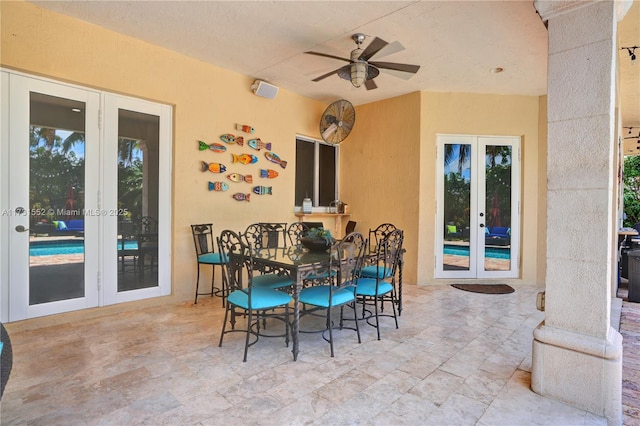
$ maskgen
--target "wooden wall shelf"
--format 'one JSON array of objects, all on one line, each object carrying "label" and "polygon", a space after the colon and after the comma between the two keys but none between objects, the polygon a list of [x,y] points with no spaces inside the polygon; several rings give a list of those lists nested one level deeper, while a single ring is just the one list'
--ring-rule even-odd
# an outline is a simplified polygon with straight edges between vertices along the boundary
[{"label": "wooden wall shelf", "polygon": [[345,229],[346,222],[342,223],[344,218],[348,218],[351,214],[335,213],[308,213],[296,212],[295,215],[299,220],[300,222],[309,221],[323,221],[324,224],[323,219],[328,219],[334,221],[332,232],[333,236],[339,239],[343,237]]}]

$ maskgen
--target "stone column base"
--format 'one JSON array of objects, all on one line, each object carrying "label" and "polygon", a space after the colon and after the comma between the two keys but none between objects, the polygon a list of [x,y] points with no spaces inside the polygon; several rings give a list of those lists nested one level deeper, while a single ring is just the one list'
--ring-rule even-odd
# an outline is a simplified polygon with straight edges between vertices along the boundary
[{"label": "stone column base", "polygon": [[532,390],[541,395],[559,400],[568,404],[606,418],[609,424],[622,425],[622,387],[622,336],[611,327],[605,341],[592,336],[582,335],[565,330],[545,326],[544,321],[535,329],[532,351]]}]

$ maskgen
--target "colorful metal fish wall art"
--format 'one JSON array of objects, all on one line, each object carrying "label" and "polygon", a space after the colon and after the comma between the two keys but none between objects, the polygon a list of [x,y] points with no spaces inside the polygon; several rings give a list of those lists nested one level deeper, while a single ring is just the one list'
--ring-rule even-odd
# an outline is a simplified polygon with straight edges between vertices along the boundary
[{"label": "colorful metal fish wall art", "polygon": [[216,152],[220,153],[226,151],[226,146],[216,143],[207,144],[203,141],[198,141],[199,145],[199,151],[208,150],[206,149]]},{"label": "colorful metal fish wall art", "polygon": [[250,200],[250,193],[248,194],[240,193],[236,193],[232,196],[235,200],[240,201],[245,201],[249,202]]},{"label": "colorful metal fish wall art", "polygon": [[207,163],[204,161],[202,161],[201,171],[204,172],[208,170],[209,171],[213,173],[224,173],[226,170],[226,166],[222,164],[218,163]]},{"label": "colorful metal fish wall art", "polygon": [[236,130],[240,130],[246,133],[254,133],[255,131],[256,130],[252,127],[248,125],[238,124],[236,124]]},{"label": "colorful metal fish wall art", "polygon": [[242,146],[244,142],[244,138],[241,136],[236,136],[232,134],[224,134],[220,136],[221,140],[229,144],[237,144],[241,146]]},{"label": "colorful metal fish wall art", "polygon": [[283,168],[286,168],[287,164],[287,161],[282,160],[277,154],[270,152],[265,152],[265,157],[270,161],[279,165]]},{"label": "colorful metal fish wall art", "polygon": [[258,159],[255,155],[249,154],[244,153],[239,155],[235,154],[232,153],[232,162],[235,163],[249,164],[253,164],[257,162],[259,160]]},{"label": "colorful metal fish wall art", "polygon": [[271,146],[273,145],[269,142],[262,142],[261,139],[257,138],[258,139],[250,139],[247,143],[247,145],[254,149],[259,151],[263,148],[264,148],[269,151],[271,151]]},{"label": "colorful metal fish wall art", "polygon": [[208,187],[209,191],[218,191],[223,192],[221,191],[226,191],[229,189],[229,185],[227,183],[223,182],[213,182],[209,181],[208,183]]},{"label": "colorful metal fish wall art", "polygon": [[260,186],[257,186],[253,187],[253,193],[257,194],[258,195],[272,195],[272,187]]},{"label": "colorful metal fish wall art", "polygon": [[242,182],[253,183],[252,175],[243,175],[236,173],[232,173],[228,175],[227,174],[227,178],[233,182],[237,183]]},{"label": "colorful metal fish wall art", "polygon": [[[271,162],[277,164],[284,169],[287,165],[287,161],[283,160],[276,154],[271,152],[272,146],[272,142],[264,142],[259,138],[251,138],[245,144],[257,151],[265,150],[265,158]],[[258,157],[254,155],[246,153],[236,154],[231,152],[233,164],[238,163],[246,165],[254,164],[258,162]],[[198,139],[199,149],[201,151],[209,150],[218,153],[226,152],[227,148],[224,144],[214,143],[209,144]],[[202,172],[209,171],[213,173],[223,173],[227,171],[226,165],[219,163],[209,163],[202,161],[201,168]],[[244,137],[235,135],[230,133],[220,134],[220,140],[227,144],[235,144],[239,146],[245,146]],[[233,172],[226,176],[229,181],[236,183],[246,182],[250,184],[254,182],[251,174],[244,175],[239,173]],[[230,186],[228,183],[220,181],[213,182],[209,180],[208,185],[209,191],[223,192],[228,190]],[[273,195],[273,190],[272,186],[259,185],[252,188],[252,193],[259,195]],[[268,169],[259,169],[260,177],[266,179],[272,179],[276,178],[280,175],[276,170]],[[251,193],[236,192],[232,194],[232,198],[238,201],[250,201]],[[252,134],[256,131],[252,126],[236,123],[235,129],[243,132]]]},{"label": "colorful metal fish wall art", "polygon": [[277,171],[269,169],[260,169],[260,177],[263,178],[267,178],[272,179],[278,177],[278,175],[279,175]]}]

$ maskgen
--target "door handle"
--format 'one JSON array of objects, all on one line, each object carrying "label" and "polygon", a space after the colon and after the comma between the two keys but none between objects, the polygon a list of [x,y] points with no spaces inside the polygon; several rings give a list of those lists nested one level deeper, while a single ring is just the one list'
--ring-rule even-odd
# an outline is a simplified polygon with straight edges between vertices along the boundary
[{"label": "door handle", "polygon": [[29,231],[29,229],[24,227],[23,225],[17,225],[15,228],[16,231],[19,232],[24,232]]}]

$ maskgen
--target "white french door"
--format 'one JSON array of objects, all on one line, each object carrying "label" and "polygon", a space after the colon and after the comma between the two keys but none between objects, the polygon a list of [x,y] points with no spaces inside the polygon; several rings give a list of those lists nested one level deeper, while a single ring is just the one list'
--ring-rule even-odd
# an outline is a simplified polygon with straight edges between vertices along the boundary
[{"label": "white french door", "polygon": [[0,173],[3,181],[0,187],[0,253],[0,320],[12,321],[170,294],[170,197],[171,107],[6,71],[2,71],[2,105]]},{"label": "white french door", "polygon": [[459,135],[438,135],[438,153],[436,235],[435,255],[436,263],[435,278],[515,278],[519,276],[520,216],[520,139],[516,137],[498,137]]},{"label": "white french door", "polygon": [[[98,210],[98,199],[87,190],[98,187],[100,142],[98,120],[100,97],[98,92],[67,86],[20,75],[12,74],[3,90],[5,96],[9,94],[9,108],[10,120],[8,124],[8,171],[9,175],[8,204],[3,210],[8,220],[7,239],[8,243],[9,320],[16,320],[93,307],[98,305],[98,216],[85,215],[85,211]],[[61,248],[64,240],[66,250],[73,244],[73,253],[63,256],[32,256],[33,250],[50,251],[56,243]],[[55,236],[52,228],[60,221],[68,222],[70,230]],[[38,235],[51,235],[51,240],[46,241]]]}]

